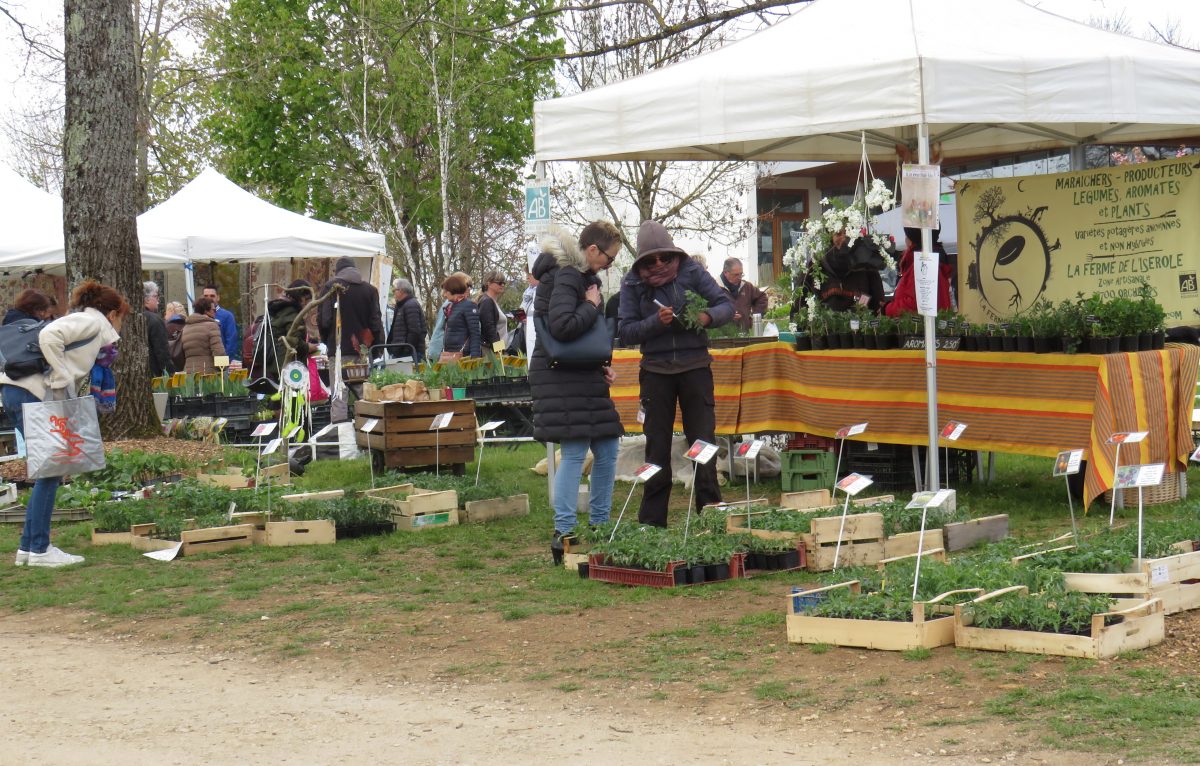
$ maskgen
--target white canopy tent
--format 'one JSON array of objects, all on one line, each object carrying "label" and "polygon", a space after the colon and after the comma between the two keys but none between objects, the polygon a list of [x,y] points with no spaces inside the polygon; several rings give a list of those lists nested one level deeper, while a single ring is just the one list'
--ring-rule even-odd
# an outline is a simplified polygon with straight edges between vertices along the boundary
[{"label": "white canopy tent", "polygon": [[[535,105],[535,148],[537,160],[860,160],[864,144],[870,157],[891,162],[900,150],[913,161],[930,162],[931,145],[942,158],[1017,152],[1100,143],[1135,143],[1187,137],[1200,133],[1200,54],[1098,30],[1012,0],[817,0],[775,26],[717,51],[613,85]],[[930,454],[934,456],[938,439],[936,369],[933,320],[925,319]],[[938,487],[938,460],[927,460],[930,487]],[[930,250],[930,235],[926,229],[923,249]]]},{"label": "white canopy tent", "polygon": [[[0,239],[0,268],[47,267],[63,266],[65,262],[62,199],[37,187],[6,167],[0,167],[0,219],[3,223]],[[177,252],[172,242],[152,237],[141,237],[142,262],[148,266],[181,266],[186,259]]]}]

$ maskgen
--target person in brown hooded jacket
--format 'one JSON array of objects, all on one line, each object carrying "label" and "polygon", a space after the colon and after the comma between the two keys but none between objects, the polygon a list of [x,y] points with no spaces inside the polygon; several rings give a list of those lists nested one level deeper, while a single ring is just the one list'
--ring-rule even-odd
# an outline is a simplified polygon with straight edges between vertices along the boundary
[{"label": "person in brown hooded jacket", "polygon": [[200,298],[195,301],[193,313],[188,316],[182,335],[182,343],[185,360],[184,369],[185,373],[208,373],[215,372],[214,357],[225,355],[225,348],[221,338],[220,327],[215,317],[216,307],[210,299]]}]

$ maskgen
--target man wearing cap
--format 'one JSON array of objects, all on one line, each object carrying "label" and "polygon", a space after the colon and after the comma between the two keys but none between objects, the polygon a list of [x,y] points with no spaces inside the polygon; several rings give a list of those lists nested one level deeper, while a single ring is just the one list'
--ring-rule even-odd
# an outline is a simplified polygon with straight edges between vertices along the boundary
[{"label": "man wearing cap", "polygon": [[[684,432],[689,444],[698,439],[715,442],[714,387],[706,332],[685,327],[682,321],[688,291],[698,293],[709,305],[697,318],[702,327],[716,327],[731,321],[735,310],[728,294],[699,264],[674,244],[670,235],[659,221],[644,221],[637,238],[637,258],[621,285],[618,319],[618,337],[627,346],[641,344],[640,397],[644,418],[643,428],[646,438],[645,460],[668,469],[655,474],[645,485],[639,516],[640,523],[666,527],[671,486],[671,447],[676,406],[681,410]],[[696,509],[721,500],[714,462],[697,467],[695,494]]]},{"label": "man wearing cap", "polygon": [[[921,229],[905,227],[906,248],[899,262],[900,279],[897,284],[892,301],[887,304],[885,311],[889,317],[898,317],[905,313],[914,313],[918,310],[915,291],[914,254],[921,241]],[[934,250],[939,254],[939,264],[937,278],[937,310],[952,309],[949,285],[952,268],[949,264],[947,255],[939,240],[940,231],[935,228],[932,232],[932,242]]]},{"label": "man wearing cap", "polygon": [[[340,341],[343,356],[348,357],[366,357],[371,346],[384,343],[385,338],[377,289],[363,278],[352,258],[343,257],[336,260],[334,277],[324,287],[322,295],[326,294],[337,285],[344,287],[340,297],[326,301],[320,305],[318,323],[322,339],[332,355]],[[341,339],[335,339],[337,319],[334,302],[340,303],[341,325]]]}]

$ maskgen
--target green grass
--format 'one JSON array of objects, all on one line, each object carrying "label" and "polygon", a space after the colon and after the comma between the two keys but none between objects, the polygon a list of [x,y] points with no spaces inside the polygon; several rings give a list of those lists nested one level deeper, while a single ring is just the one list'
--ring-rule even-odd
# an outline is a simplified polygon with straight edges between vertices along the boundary
[{"label": "green grass", "polygon": [[[448,648],[439,675],[522,681],[571,693],[596,685],[628,684],[635,699],[685,701],[699,696],[845,709],[886,698],[895,709],[920,710],[926,699],[891,695],[897,684],[914,683],[990,700],[969,710],[1023,728],[1021,735],[1059,747],[1127,754],[1148,748],[1163,759],[1200,760],[1190,732],[1198,714],[1195,675],[1163,676],[1149,664],[1157,650],[1130,652],[1109,663],[953,650],[915,650],[898,655],[786,643],[784,595],[792,584],[812,583],[811,574],[779,574],[770,578],[683,589],[625,588],[587,581],[549,563],[550,512],[545,479],[527,470],[545,451],[535,445],[489,451],[482,482],[519,486],[531,496],[529,517],[342,542],[332,546],[247,549],[166,563],[152,561],[125,547],[90,547],[85,523],[55,527],[55,544],[88,557],[80,568],[52,571],[0,566],[0,614],[51,609],[75,610],[102,617],[110,627],[137,626],[164,640],[194,643],[223,642],[281,658],[302,656],[330,642],[351,662],[357,653],[402,653],[434,645]],[[998,456],[997,483],[961,487],[958,501],[977,515],[1009,513],[1015,535],[1045,540],[1068,527],[1061,480],[1051,480],[1048,459]],[[296,489],[367,488],[372,480],[365,460],[312,463]],[[1196,513],[1199,501],[1145,508],[1149,519]],[[9,556],[16,547],[17,524],[0,528],[0,556]],[[493,633],[509,637],[486,652],[475,651],[473,637]],[[682,524],[686,494],[675,488],[671,524]],[[1107,525],[1107,512],[1080,516],[1085,531]],[[540,650],[544,667],[523,660],[523,640]],[[869,663],[884,657],[907,672],[887,674]],[[778,482],[755,485],[751,494],[777,496]],[[927,724],[933,726],[978,721],[950,716]],[[868,669],[846,675],[842,664],[861,664]],[[629,485],[617,485],[616,499],[623,503]],[[998,692],[1016,680],[1026,688]]]}]

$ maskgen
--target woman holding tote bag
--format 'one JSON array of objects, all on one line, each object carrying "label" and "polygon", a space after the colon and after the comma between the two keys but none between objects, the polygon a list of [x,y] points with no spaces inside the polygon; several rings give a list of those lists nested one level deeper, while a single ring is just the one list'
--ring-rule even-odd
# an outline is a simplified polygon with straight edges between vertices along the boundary
[{"label": "woman holding tote bag", "polygon": [[[130,313],[130,305],[116,290],[89,279],[78,286],[72,294],[71,306],[72,312],[52,322],[40,331],[38,340],[49,369],[44,373],[14,379],[0,373],[0,399],[18,431],[24,435],[25,429],[22,412],[23,404],[72,398],[81,381],[89,377],[94,363],[103,348],[118,341],[123,318]],[[68,554],[50,544],[50,528],[56,493],[61,481],[60,476],[36,479],[27,505],[25,522],[15,561],[16,566],[58,567],[81,563],[84,557]]]},{"label": "woman holding tote bag", "polygon": [[621,249],[620,231],[609,221],[599,221],[586,225],[577,242],[570,234],[556,227],[542,242],[542,250],[531,271],[538,281],[534,302],[535,319],[546,323],[538,327],[529,372],[533,404],[534,436],[538,441],[559,443],[563,457],[554,478],[554,529],[551,541],[551,557],[556,564],[562,561],[564,551],[563,538],[576,528],[578,488],[588,450],[594,459],[591,472],[589,522],[594,526],[609,521],[619,438],[625,432],[609,393],[614,374],[605,361],[575,366],[556,362],[551,347],[581,340],[599,321],[605,340],[609,342],[597,272],[608,268]]}]

